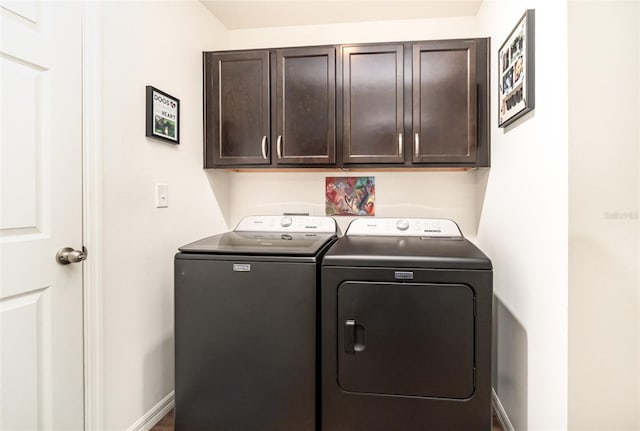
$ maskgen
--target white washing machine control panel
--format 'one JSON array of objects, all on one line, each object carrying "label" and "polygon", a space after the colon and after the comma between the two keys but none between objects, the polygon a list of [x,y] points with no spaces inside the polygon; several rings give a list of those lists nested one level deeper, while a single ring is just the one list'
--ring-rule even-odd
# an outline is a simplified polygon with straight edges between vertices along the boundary
[{"label": "white washing machine control panel", "polygon": [[319,216],[277,215],[273,216],[247,216],[240,221],[234,230],[238,232],[292,232],[307,233],[311,232],[318,233],[325,233],[332,234],[337,232],[337,226],[335,220],[330,217]]},{"label": "white washing machine control panel", "polygon": [[352,221],[349,226],[345,235],[350,236],[400,236],[423,237],[462,237],[462,233],[457,225],[454,221],[447,219],[417,218],[379,218],[359,218]]}]

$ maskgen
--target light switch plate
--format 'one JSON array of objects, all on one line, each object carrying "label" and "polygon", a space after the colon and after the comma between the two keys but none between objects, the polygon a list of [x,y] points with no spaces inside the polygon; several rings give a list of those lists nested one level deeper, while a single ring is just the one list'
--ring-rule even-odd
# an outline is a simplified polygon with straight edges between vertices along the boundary
[{"label": "light switch plate", "polygon": [[156,208],[164,208],[168,207],[168,184],[156,184]]}]

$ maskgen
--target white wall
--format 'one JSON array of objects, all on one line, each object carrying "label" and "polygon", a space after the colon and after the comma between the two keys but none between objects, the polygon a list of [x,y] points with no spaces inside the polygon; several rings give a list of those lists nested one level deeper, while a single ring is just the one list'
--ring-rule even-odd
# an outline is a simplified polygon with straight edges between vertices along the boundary
[{"label": "white wall", "polygon": [[[567,427],[567,220],[568,172],[567,49],[567,2],[551,2],[542,0],[512,1],[484,1],[477,16],[479,31],[493,38],[492,60],[492,168],[479,177],[481,211],[478,232],[479,245],[492,259],[494,266],[494,291],[501,304],[513,316],[512,321],[522,325],[526,338],[526,367],[515,366],[509,362],[521,357],[521,345],[521,340],[505,338],[497,339],[498,355],[507,362],[498,363],[497,394],[511,393],[514,388],[524,391],[525,410],[510,418],[518,430],[561,430]],[[536,9],[536,57],[535,61],[536,107],[532,113],[509,129],[498,129],[497,124],[497,50],[525,11],[530,8]],[[526,370],[527,375],[511,375],[509,370]],[[509,330],[501,334],[517,334],[523,331]],[[504,405],[512,400],[501,396]],[[506,409],[511,416],[516,408]]]},{"label": "white wall", "polygon": [[[301,212],[316,215],[325,215],[325,176],[374,176],[376,192],[376,216],[387,217],[423,217],[450,218],[456,221],[465,235],[475,237],[477,221],[474,206],[476,198],[476,172],[352,172],[328,171],[324,172],[292,173],[234,173],[230,179],[230,190],[231,202],[229,218],[232,225],[245,216],[251,214],[281,214],[285,212]],[[336,217],[338,223],[343,233],[353,217]]]},{"label": "white wall", "polygon": [[[173,390],[173,257],[178,246],[212,233],[226,230],[227,186],[225,173],[205,173],[202,169],[202,70],[201,51],[226,48],[228,32],[198,1],[177,2],[103,2],[102,7],[102,49],[103,209],[104,258],[102,264],[104,299],[104,422],[106,430],[126,430]],[[145,138],[145,85],[151,85],[181,99],[180,146]],[[167,183],[169,187],[169,208],[156,209],[154,199],[156,183]]]},{"label": "white wall", "polygon": [[233,30],[229,32],[229,49],[242,49],[332,44],[384,42],[474,37],[478,36],[475,17],[460,17],[450,18],[365,22],[299,26],[273,27],[254,29]]},{"label": "white wall", "polygon": [[640,275],[639,256],[640,224],[638,217],[640,190],[640,30],[640,2],[600,2],[569,1],[569,28],[569,182],[569,415],[569,428],[573,430],[640,430]]},{"label": "white wall", "polygon": [[[233,225],[243,216],[250,214],[278,214],[284,212],[307,212],[317,215],[324,215],[324,189],[326,176],[359,176],[372,175],[376,177],[376,216],[411,216],[452,218],[458,222],[465,235],[475,237],[477,221],[475,187],[477,172],[343,172],[335,170],[324,172],[287,173],[233,173],[230,179],[230,220]],[[229,49],[241,49],[350,43],[380,42],[477,37],[476,24],[474,17],[357,23],[235,30],[229,32]],[[343,231],[352,218],[340,217],[338,221]]]}]

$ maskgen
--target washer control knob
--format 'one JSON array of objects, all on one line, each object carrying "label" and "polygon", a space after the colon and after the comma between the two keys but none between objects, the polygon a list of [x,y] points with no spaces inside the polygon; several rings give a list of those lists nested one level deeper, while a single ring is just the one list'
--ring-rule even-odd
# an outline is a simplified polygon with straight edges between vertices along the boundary
[{"label": "washer control knob", "polygon": [[409,224],[408,220],[404,219],[399,219],[398,221],[397,219],[396,225],[397,229],[401,231],[405,231],[409,228]]},{"label": "washer control knob", "polygon": [[292,222],[292,218],[290,216],[286,216],[282,218],[280,223],[282,227],[287,227],[291,226]]}]

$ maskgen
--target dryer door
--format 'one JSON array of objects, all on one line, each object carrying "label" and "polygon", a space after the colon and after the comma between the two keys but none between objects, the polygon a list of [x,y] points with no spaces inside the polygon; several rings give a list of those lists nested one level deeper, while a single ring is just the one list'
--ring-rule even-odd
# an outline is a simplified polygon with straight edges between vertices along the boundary
[{"label": "dryer door", "polygon": [[350,392],[463,399],[473,396],[475,382],[474,345],[474,320],[475,296],[472,287],[460,284],[380,283],[362,282],[345,282],[338,287],[338,383],[343,390]]}]

